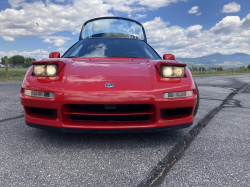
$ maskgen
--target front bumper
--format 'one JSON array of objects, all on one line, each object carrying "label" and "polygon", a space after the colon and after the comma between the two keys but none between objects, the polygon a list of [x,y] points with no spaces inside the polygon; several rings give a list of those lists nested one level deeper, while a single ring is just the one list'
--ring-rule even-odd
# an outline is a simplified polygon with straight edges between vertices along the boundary
[{"label": "front bumper", "polygon": [[[191,125],[193,121],[193,115],[197,100],[197,95],[195,89],[193,97],[186,98],[166,99],[162,99],[162,93],[154,92],[129,92],[129,98],[124,96],[124,92],[115,93],[113,92],[111,96],[107,93],[102,93],[82,94],[85,97],[81,97],[79,93],[72,94],[64,92],[63,94],[59,92],[55,94],[55,99],[47,99],[30,97],[23,94],[23,88],[21,94],[21,103],[24,107],[25,113],[25,120],[28,126],[63,131],[75,132],[88,131],[111,130],[119,131],[122,130],[131,130],[136,132],[145,131],[157,131],[161,130],[183,128]],[[149,114],[151,118],[147,121],[90,121],[72,120],[70,116],[74,113],[70,112],[69,105],[74,104],[147,104],[152,106]],[[167,116],[162,116],[162,110],[171,109],[177,109],[179,108],[188,108],[188,114]],[[51,116],[45,115],[41,115],[31,112],[30,108],[52,109],[56,111],[56,115]]]},{"label": "front bumper", "polygon": [[89,129],[73,128],[69,128],[57,127],[42,125],[26,122],[27,125],[31,127],[47,130],[62,132],[67,133],[102,133],[100,134],[107,133],[144,133],[159,132],[169,130],[176,130],[178,129],[190,127],[192,125],[192,121],[191,123],[179,125],[171,126],[156,128],[149,128],[131,129],[101,129],[103,130],[97,129],[99,130],[93,129]]}]

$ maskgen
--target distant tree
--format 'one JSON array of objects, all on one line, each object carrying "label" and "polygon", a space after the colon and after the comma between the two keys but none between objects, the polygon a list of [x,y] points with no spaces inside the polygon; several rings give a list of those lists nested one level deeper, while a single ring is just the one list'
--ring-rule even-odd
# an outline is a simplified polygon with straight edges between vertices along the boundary
[{"label": "distant tree", "polygon": [[[205,69],[206,68],[202,67],[202,71],[205,71]],[[201,67],[199,67],[199,71],[201,71]]]},{"label": "distant tree", "polygon": [[198,71],[197,67],[193,67],[193,71]]},{"label": "distant tree", "polygon": [[16,55],[11,57],[8,59],[9,64],[13,65],[14,66],[22,66],[24,62],[24,57],[20,55]]},{"label": "distant tree", "polygon": [[5,60],[3,56],[1,59],[1,64],[4,65],[5,65]]},{"label": "distant tree", "polygon": [[35,58],[31,58],[27,57],[29,58],[24,58],[24,62],[23,67],[26,67],[24,68],[32,66],[31,62],[33,61],[37,61],[36,60]]},{"label": "distant tree", "polygon": [[245,70],[246,69],[245,66],[241,66],[240,68],[239,66],[240,70]]},{"label": "distant tree", "polygon": [[217,67],[217,71],[222,71],[224,69],[221,67]]},{"label": "distant tree", "polygon": [[247,66],[248,70],[250,69],[250,64]]},{"label": "distant tree", "polygon": [[24,62],[26,63],[30,63],[30,65],[32,61],[36,61],[36,59],[34,58],[26,57],[28,58],[24,58]]}]

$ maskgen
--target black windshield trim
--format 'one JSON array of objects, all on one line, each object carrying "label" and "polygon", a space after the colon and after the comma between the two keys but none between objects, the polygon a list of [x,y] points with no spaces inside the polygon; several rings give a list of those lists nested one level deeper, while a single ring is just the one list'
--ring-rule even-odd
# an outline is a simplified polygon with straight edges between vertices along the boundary
[{"label": "black windshield trim", "polygon": [[[153,47],[146,42],[144,43],[149,46],[158,56],[161,60],[162,60],[161,56],[157,53]],[[144,41],[143,40],[143,42],[144,42]]]}]

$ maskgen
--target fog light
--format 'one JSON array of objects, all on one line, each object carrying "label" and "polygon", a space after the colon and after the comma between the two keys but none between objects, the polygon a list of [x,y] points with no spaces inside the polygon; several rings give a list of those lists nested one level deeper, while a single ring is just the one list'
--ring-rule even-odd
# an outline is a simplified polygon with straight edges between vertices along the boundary
[{"label": "fog light", "polygon": [[193,95],[193,91],[191,90],[192,91],[188,91],[176,92],[164,93],[163,97],[167,99],[168,98],[175,98],[188,97],[192,97]]},{"label": "fog light", "polygon": [[39,91],[31,90],[24,89],[24,94],[28,96],[37,97],[46,98],[53,99],[54,97],[54,93],[50,92]]}]

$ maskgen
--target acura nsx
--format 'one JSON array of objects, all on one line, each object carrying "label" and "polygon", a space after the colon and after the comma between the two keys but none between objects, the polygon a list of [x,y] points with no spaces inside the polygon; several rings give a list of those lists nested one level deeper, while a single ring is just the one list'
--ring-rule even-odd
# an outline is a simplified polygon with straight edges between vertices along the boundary
[{"label": "acura nsx", "polygon": [[66,132],[148,132],[182,128],[191,126],[198,109],[199,103],[199,94],[198,89],[189,70],[186,65],[175,60],[175,56],[171,54],[164,54],[163,58],[147,43],[147,39],[143,25],[136,21],[130,19],[118,17],[102,17],[89,20],[84,23],[78,41],[61,56],[59,52],[53,52],[49,54],[49,58],[32,62],[32,67],[29,68],[23,81],[20,95],[22,104],[25,111],[25,121],[28,126],[45,129]]}]

